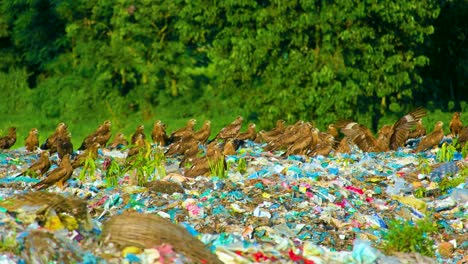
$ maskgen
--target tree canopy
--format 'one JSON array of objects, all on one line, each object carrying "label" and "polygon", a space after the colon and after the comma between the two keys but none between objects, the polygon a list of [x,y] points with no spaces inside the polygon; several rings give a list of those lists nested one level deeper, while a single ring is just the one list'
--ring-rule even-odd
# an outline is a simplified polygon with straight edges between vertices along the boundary
[{"label": "tree canopy", "polygon": [[264,126],[272,126],[279,117],[291,122],[300,119],[316,121],[321,125],[347,118],[352,118],[374,126],[386,111],[401,112],[430,101],[446,106],[448,101],[454,101],[452,108],[460,106],[467,75],[466,22],[467,0],[440,1],[436,0],[331,1],[195,0],[53,0],[2,1],[0,8],[0,71],[5,72],[0,90],[16,98],[18,105],[32,105],[47,117],[61,118],[65,113],[81,113],[80,118],[85,119],[100,109],[105,112],[123,114],[133,111],[147,111],[150,118],[154,109],[176,103],[181,105],[180,110],[198,112],[219,111],[219,106],[244,113],[247,118]]}]

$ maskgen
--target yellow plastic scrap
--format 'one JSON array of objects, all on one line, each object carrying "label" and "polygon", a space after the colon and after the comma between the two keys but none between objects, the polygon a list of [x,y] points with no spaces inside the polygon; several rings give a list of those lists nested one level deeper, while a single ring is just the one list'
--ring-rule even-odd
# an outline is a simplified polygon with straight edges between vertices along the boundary
[{"label": "yellow plastic scrap", "polygon": [[65,228],[64,224],[62,223],[59,217],[55,214],[54,215],[48,216],[46,220],[46,222],[44,226],[47,229],[53,231],[60,230]]},{"label": "yellow plastic scrap", "polygon": [[125,257],[128,255],[126,254],[132,254],[137,255],[141,253],[142,251],[142,249],[138,247],[132,246],[129,246],[125,247],[122,251],[122,256]]},{"label": "yellow plastic scrap", "polygon": [[73,217],[69,215],[65,214],[62,214],[61,217],[60,217],[64,225],[67,229],[71,231],[74,230],[78,229],[79,226],[77,220]]},{"label": "yellow plastic scrap", "polygon": [[424,201],[414,197],[410,196],[406,197],[400,196],[394,195],[396,196],[392,196],[392,199],[396,200],[404,204],[412,207],[423,213],[426,213],[427,211],[427,205]]},{"label": "yellow plastic scrap", "polygon": [[271,196],[269,193],[263,192],[262,195],[263,198],[270,198]]}]

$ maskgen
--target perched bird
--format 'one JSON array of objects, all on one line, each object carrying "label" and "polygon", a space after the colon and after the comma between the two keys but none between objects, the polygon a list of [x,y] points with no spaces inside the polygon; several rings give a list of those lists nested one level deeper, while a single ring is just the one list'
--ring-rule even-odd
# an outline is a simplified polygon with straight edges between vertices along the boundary
[{"label": "perched bird", "polygon": [[259,131],[263,133],[259,133],[263,140],[263,141],[267,143],[276,139],[279,135],[283,134],[286,128],[284,124],[285,124],[285,121],[281,119],[276,121],[276,127],[269,131]]},{"label": "perched bird", "polygon": [[383,152],[388,150],[388,142],[383,141],[379,141],[374,137],[372,133],[368,128],[363,125],[350,121],[342,121],[336,126],[340,128],[341,132],[347,137],[363,151],[366,152]]},{"label": "perched bird", "polygon": [[223,140],[231,138],[235,138],[238,134],[241,128],[243,119],[241,116],[238,116],[232,123],[221,129],[219,133],[215,136],[214,140],[219,140],[219,139]]},{"label": "perched bird", "polygon": [[438,145],[443,138],[444,138],[443,123],[442,121],[437,121],[434,129],[432,132],[423,138],[421,140],[415,150],[417,152],[424,151],[428,149],[432,148]]},{"label": "perched bird", "polygon": [[69,154],[71,157],[73,153],[73,145],[71,141],[71,134],[69,133],[65,133],[67,134],[59,134],[59,135],[56,139],[56,145],[58,156],[61,160],[65,155],[65,154]]},{"label": "perched bird", "polygon": [[73,168],[70,162],[70,155],[66,154],[63,158],[60,163],[59,167],[53,170],[48,174],[46,178],[39,182],[34,185],[33,184],[33,188],[38,189],[42,189],[47,188],[55,184],[62,188],[65,182],[72,176],[73,172]]},{"label": "perched bird", "polygon": [[211,134],[211,121],[209,120],[205,120],[203,125],[202,128],[194,133],[193,136],[195,139],[196,140],[202,144],[205,144],[210,136]]},{"label": "perched bird", "polygon": [[288,142],[287,150],[281,156],[285,157],[292,155],[304,155],[308,152],[311,147],[315,147],[318,141],[318,131],[310,125],[306,125],[307,123],[303,126],[308,129],[301,129],[295,136],[294,134],[295,140],[292,142]]},{"label": "perched bird", "polygon": [[336,143],[335,137],[328,133],[322,132],[318,132],[318,137],[317,144],[306,154],[309,156],[315,156],[319,155],[324,156],[328,156],[333,150]]},{"label": "perched bird", "polygon": [[71,164],[73,168],[74,169],[84,165],[87,159],[90,158],[93,160],[96,160],[98,156],[98,149],[100,148],[100,144],[96,142],[95,142],[90,146],[88,148],[75,158]]},{"label": "perched bird", "polygon": [[194,131],[194,127],[196,123],[196,121],[195,119],[191,119],[187,122],[186,126],[176,130],[177,131],[172,132],[169,138],[170,143],[171,142],[175,142],[181,140],[181,139],[190,135],[193,135]]},{"label": "perched bird", "polygon": [[237,150],[237,147],[234,142],[234,139],[231,138],[226,141],[223,147],[223,151],[222,153],[227,156],[230,155],[235,155]]},{"label": "perched bird", "polygon": [[[192,165],[184,170],[184,176],[187,177],[208,176],[214,166],[218,166],[219,165],[223,166],[226,171],[227,165],[225,161],[225,157],[222,153],[220,148],[215,144],[210,146],[211,150],[209,150],[207,145],[207,151],[206,156],[200,158],[193,161]],[[217,175],[220,176],[222,175]]]},{"label": "perched bird", "polygon": [[116,134],[111,144],[109,145],[108,146],[109,149],[120,149],[126,146],[128,146],[129,142],[128,141],[123,133],[120,132]]},{"label": "perched bird", "polygon": [[183,156],[179,164],[179,167],[182,168],[186,167],[186,165],[190,164],[190,165],[194,162],[192,161],[200,156],[197,155],[201,154],[201,151],[198,145],[194,144],[187,148],[183,154]]},{"label": "perched bird", "polygon": [[57,126],[54,133],[48,137],[44,143],[42,144],[40,148],[43,150],[50,150],[50,152],[51,154],[56,152],[57,151],[57,147],[56,142],[57,138],[61,136],[69,134],[68,133],[68,128],[65,123],[62,122],[57,125]]},{"label": "perched bird", "polygon": [[416,126],[414,130],[409,134],[408,138],[418,138],[426,135],[426,129],[423,124],[421,118],[416,124]]},{"label": "perched bird", "polygon": [[452,117],[451,122],[450,120],[449,126],[452,137],[458,136],[463,127],[462,121],[461,121],[460,117],[461,113],[459,112],[455,112]]},{"label": "perched bird", "polygon": [[426,109],[419,107],[405,115],[396,122],[392,127],[392,134],[390,138],[390,150],[396,150],[404,145],[409,136],[410,132],[414,125],[426,115]]},{"label": "perched bird", "polygon": [[107,120],[106,120],[92,133],[85,138],[82,143],[79,149],[77,150],[84,150],[89,147],[95,142],[99,143],[102,146],[106,146],[106,145],[109,140],[111,136],[111,121]]},{"label": "perched bird", "polygon": [[336,153],[344,153],[348,154],[351,153],[351,149],[350,145],[352,142],[352,141],[349,137],[345,136],[340,140],[339,144],[336,149],[335,152]]},{"label": "perched bird", "polygon": [[135,146],[136,140],[139,136],[137,135],[141,135],[142,139],[145,140],[146,140],[146,136],[144,132],[144,125],[139,125],[136,130],[133,134],[131,138],[131,144]]},{"label": "perched bird", "polygon": [[327,133],[334,137],[336,139],[340,138],[339,137],[339,133],[335,125],[336,124],[329,124],[327,128]]},{"label": "perched bird", "polygon": [[236,139],[241,140],[255,140],[257,134],[256,129],[256,124],[252,123],[251,122],[248,126],[247,131],[242,133],[239,133],[236,137]]},{"label": "perched bird", "polygon": [[33,128],[29,131],[28,135],[25,140],[25,146],[27,151],[31,152],[35,150],[35,149],[39,147],[38,130],[37,128]]},{"label": "perched bird", "polygon": [[146,142],[142,134],[137,134],[136,137],[135,142],[132,147],[128,150],[126,161],[126,163],[127,163],[133,159],[133,157],[140,153],[140,151],[144,149],[146,146]]},{"label": "perched bird", "polygon": [[165,153],[165,156],[181,155],[184,154],[187,149],[194,148],[194,146],[198,146],[199,142],[192,136],[194,135],[187,135],[179,140],[170,144],[168,148]]},{"label": "perched bird", "polygon": [[468,126],[466,126],[462,128],[459,134],[458,141],[460,143],[461,147],[465,147],[464,146],[468,140]]},{"label": "perched bird", "polygon": [[34,176],[41,176],[48,171],[51,166],[51,163],[49,159],[49,152],[47,151],[42,151],[40,156],[39,159],[30,166],[25,170],[16,176],[27,175]]},{"label": "perched bird", "polygon": [[[300,138],[304,135],[310,135],[310,130],[312,126],[309,122],[304,123],[304,122],[300,120],[293,125],[286,127],[284,133],[279,135],[273,140],[268,142],[264,149],[266,151],[274,151],[284,149],[289,147]],[[289,155],[289,153],[284,155]]]},{"label": "perched bird", "polygon": [[10,127],[8,130],[8,134],[5,136],[0,138],[0,149],[9,149],[15,144],[16,140],[16,127]]},{"label": "perched bird", "polygon": [[160,120],[158,120],[154,123],[153,128],[151,133],[151,137],[154,143],[161,146],[166,146],[168,142],[168,136],[166,132],[166,125]]}]

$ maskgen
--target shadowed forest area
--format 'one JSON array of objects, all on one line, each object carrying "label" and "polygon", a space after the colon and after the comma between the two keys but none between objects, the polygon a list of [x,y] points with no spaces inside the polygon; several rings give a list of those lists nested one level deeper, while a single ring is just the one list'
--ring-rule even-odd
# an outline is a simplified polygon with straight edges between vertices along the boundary
[{"label": "shadowed forest area", "polygon": [[113,131],[123,131],[128,134],[140,123],[149,127],[159,118],[169,125],[169,131],[182,126],[192,117],[197,119],[200,127],[204,119],[211,119],[215,130],[229,123],[238,115],[243,115],[246,124],[253,121],[261,128],[271,128],[280,117],[290,123],[300,119],[314,121],[319,128],[341,119],[352,119],[375,129],[383,123],[391,123],[406,112],[418,106],[425,106],[430,111],[426,119],[431,130],[435,120],[449,121],[453,111],[462,111],[462,119],[467,123],[468,79],[468,0],[440,0],[326,1],[273,1],[235,0],[217,1],[195,0],[186,1],[176,0],[19,0],[0,2],[0,73],[1,113],[0,129],[3,134],[8,126],[16,126],[21,139],[31,127],[38,127],[42,139],[62,121],[69,125],[76,143],[106,119],[112,120]]}]

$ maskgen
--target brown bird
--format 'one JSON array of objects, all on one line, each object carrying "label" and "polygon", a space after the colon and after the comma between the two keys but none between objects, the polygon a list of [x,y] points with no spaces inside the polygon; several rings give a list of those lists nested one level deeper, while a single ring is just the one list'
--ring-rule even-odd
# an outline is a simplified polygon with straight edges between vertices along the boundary
[{"label": "brown bird", "polygon": [[317,144],[309,151],[308,156],[315,156],[319,155],[324,156],[328,156],[333,150],[336,143],[335,137],[328,133],[322,132],[318,132],[318,137]]},{"label": "brown bird", "polygon": [[98,149],[100,148],[100,144],[96,142],[95,141],[92,145],[87,148],[87,149],[77,156],[76,157],[73,161],[71,165],[72,165],[73,169],[75,169],[79,167],[84,165],[87,159],[90,158],[93,160],[96,160],[98,156]]},{"label": "brown bird", "polygon": [[89,147],[95,142],[99,143],[102,146],[106,146],[106,145],[109,140],[111,136],[111,121],[107,120],[106,120],[92,133],[85,138],[82,143],[79,149],[77,150],[84,150]]},{"label": "brown bird", "polygon": [[39,176],[41,176],[48,171],[51,166],[51,163],[49,159],[49,152],[47,151],[43,151],[40,156],[38,160],[32,164],[29,168],[17,175],[17,176],[24,175],[29,175],[34,177]]},{"label": "brown bird", "polygon": [[461,113],[459,112],[455,112],[452,117],[451,122],[450,120],[449,126],[452,137],[458,136],[463,126],[462,122],[460,118]]},{"label": "brown bird", "polygon": [[127,163],[132,160],[134,156],[135,156],[146,147],[146,142],[142,134],[137,134],[136,137],[135,142],[132,147],[128,150],[126,161],[126,163]]},{"label": "brown bird", "polygon": [[184,170],[184,176],[187,177],[207,176],[210,174],[212,166],[218,166],[221,162],[225,171],[227,167],[225,160],[225,158],[220,149],[216,145],[211,152],[207,150],[207,155],[199,159],[193,161],[192,166]]},{"label": "brown bird", "polygon": [[116,134],[112,142],[108,147],[110,149],[120,149],[126,146],[128,146],[129,142],[128,141],[123,133],[120,132]]},{"label": "brown bird", "polygon": [[194,133],[193,137],[202,144],[205,144],[210,136],[211,134],[211,121],[209,120],[205,120],[203,125],[201,129]]},{"label": "brown bird", "polygon": [[408,138],[418,138],[426,135],[426,129],[422,123],[422,122],[421,118],[416,124],[416,126],[414,130],[409,134]]},{"label": "brown bird", "polygon": [[178,141],[183,138],[189,136],[193,135],[194,131],[194,127],[196,123],[196,120],[194,119],[190,119],[187,123],[185,127],[180,128],[173,132],[171,134],[169,138],[169,142],[174,142]]},{"label": "brown bird", "polygon": [[248,126],[247,131],[242,133],[239,133],[236,137],[236,139],[241,140],[255,140],[257,134],[256,130],[256,126],[254,123],[250,123]]},{"label": "brown bird", "polygon": [[168,136],[166,132],[166,125],[160,120],[158,120],[154,123],[153,128],[151,133],[151,137],[154,143],[161,146],[166,146],[168,142]]},{"label": "brown bird", "polygon": [[10,127],[8,130],[8,134],[5,136],[0,138],[0,149],[9,149],[15,144],[16,140],[16,127]]},{"label": "brown bird", "polygon": [[63,135],[67,135],[68,133],[68,128],[65,123],[62,122],[57,125],[57,126],[54,133],[48,137],[44,143],[42,144],[40,148],[43,150],[50,150],[50,154],[54,153],[57,151],[57,147],[56,142],[57,138]]},{"label": "brown bird", "polygon": [[338,146],[335,151],[335,153],[347,153],[347,154],[351,153],[351,148],[350,143],[351,145],[352,141],[349,137],[346,136],[342,138]]},{"label": "brown bird", "polygon": [[38,130],[37,128],[32,128],[29,132],[29,133],[25,140],[25,146],[27,151],[31,152],[35,150],[35,149],[39,147]]},{"label": "brown bird", "polygon": [[309,123],[305,123],[304,126],[307,129],[301,129],[301,131],[294,135],[295,140],[291,142],[287,142],[288,146],[286,151],[280,156],[286,157],[292,155],[305,155],[311,147],[315,147],[318,141],[318,133],[317,129],[311,127],[311,125],[306,125]]},{"label": "brown bird", "polygon": [[235,138],[238,134],[241,128],[243,119],[241,116],[238,116],[232,123],[221,129],[219,133],[215,136],[214,140],[218,140],[221,139],[223,140],[231,138]]},{"label": "brown bird", "polygon": [[197,147],[199,143],[193,136],[194,135],[186,135],[186,136],[182,138],[177,141],[170,144],[166,152],[165,151],[165,156],[181,155],[184,154],[187,149],[194,148],[195,144]]},{"label": "brown bird", "polygon": [[201,151],[198,145],[196,144],[194,144],[187,148],[183,154],[183,156],[179,164],[179,167],[182,168],[186,167],[188,165],[192,166],[191,165],[195,159],[199,158],[201,154]]},{"label": "brown bird", "polygon": [[350,121],[342,121],[336,126],[340,128],[342,133],[346,136],[364,152],[383,152],[387,150],[389,145],[384,142],[379,141],[374,137],[372,133],[368,128],[363,125]]},{"label": "brown bird", "polygon": [[47,188],[55,184],[62,188],[65,182],[72,176],[73,172],[73,168],[70,162],[70,155],[66,154],[63,158],[60,163],[59,167],[53,170],[48,174],[46,178],[39,182],[34,185],[33,184],[33,188],[40,190],[41,189]]},{"label": "brown bird", "polygon": [[307,122],[305,123],[301,120],[292,125],[287,127],[283,133],[279,135],[273,140],[267,143],[267,146],[265,146],[264,151],[274,151],[283,149],[287,148],[296,141],[304,135],[310,135],[310,130],[313,126]]},{"label": "brown bird", "polygon": [[58,156],[61,160],[66,154],[69,154],[71,156],[73,153],[73,145],[71,141],[71,134],[69,133],[65,134],[59,134],[57,138],[56,139],[56,145]]},{"label": "brown bird", "polygon": [[392,134],[390,138],[390,150],[396,150],[404,145],[409,136],[410,132],[414,125],[426,115],[426,109],[419,107],[412,111],[407,114],[398,120],[392,127]]},{"label": "brown bird", "polygon": [[466,127],[462,128],[459,134],[458,141],[460,144],[462,148],[463,148],[465,144],[468,140],[468,126],[464,126]]},{"label": "brown bird", "polygon": [[327,128],[327,133],[334,137],[337,141],[339,137],[339,133],[335,125],[336,124],[329,124]]},{"label": "brown bird", "polygon": [[223,155],[234,155],[238,152],[236,152],[237,148],[234,142],[234,139],[231,138],[226,141],[223,147]]},{"label": "brown bird", "polygon": [[426,136],[426,137],[422,138],[420,142],[415,150],[417,152],[424,151],[428,149],[432,148],[438,145],[443,138],[444,138],[443,123],[442,121],[437,121],[434,129],[431,133]]},{"label": "brown bird", "polygon": [[139,125],[134,133],[131,138],[131,144],[134,145],[135,145],[138,135],[141,135],[143,140],[146,140],[146,136],[144,132],[144,125]]}]

